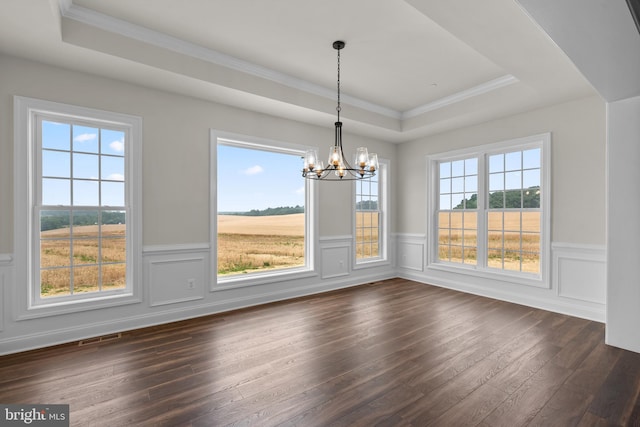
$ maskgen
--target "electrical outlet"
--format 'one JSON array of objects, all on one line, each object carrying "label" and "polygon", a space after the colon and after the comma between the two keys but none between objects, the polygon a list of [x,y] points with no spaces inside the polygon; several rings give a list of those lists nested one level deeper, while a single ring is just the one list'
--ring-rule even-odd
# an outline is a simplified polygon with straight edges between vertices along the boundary
[{"label": "electrical outlet", "polygon": [[195,279],[192,278],[187,280],[187,286],[189,290],[191,290],[195,289]]}]

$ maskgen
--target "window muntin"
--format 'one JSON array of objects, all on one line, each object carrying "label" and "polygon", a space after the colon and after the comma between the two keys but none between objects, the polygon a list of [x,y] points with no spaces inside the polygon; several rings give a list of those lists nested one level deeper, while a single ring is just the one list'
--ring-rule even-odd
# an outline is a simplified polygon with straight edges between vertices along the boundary
[{"label": "window muntin", "polygon": [[87,124],[87,119],[75,120],[71,118],[39,115],[37,119],[38,151],[37,167],[38,182],[34,207],[40,233],[34,234],[34,259],[39,267],[34,281],[38,288],[34,293],[35,305],[48,301],[74,299],[85,294],[98,295],[127,290],[127,218],[125,166],[128,130],[112,125],[106,127],[103,123]]},{"label": "window muntin", "polygon": [[216,259],[218,283],[233,282],[259,276],[292,273],[311,269],[309,226],[310,202],[308,182],[299,178],[300,159],[305,150],[284,147],[272,142],[239,141],[235,139],[217,138],[216,151]]},{"label": "window muntin", "polygon": [[468,158],[439,162],[439,196],[437,217],[438,241],[438,249],[437,256],[439,260],[449,262],[476,265],[477,259],[477,238],[478,220],[477,207],[478,185],[478,162],[476,158]]},{"label": "window muntin", "polygon": [[[429,267],[493,277],[495,273],[506,274],[519,283],[548,287],[549,276],[550,220],[549,166],[550,162],[550,133],[430,156],[429,162],[431,187],[429,244],[431,249]],[[472,250],[475,243],[477,251],[477,261],[466,263],[462,256],[453,257],[455,248],[459,254],[465,252],[468,244]],[[476,178],[474,172],[465,171],[465,160],[477,159],[477,194],[473,192]],[[467,175],[471,175],[470,188],[465,188]],[[473,227],[474,222],[478,226],[474,235]],[[455,233],[459,234],[456,239],[449,237]]]}]

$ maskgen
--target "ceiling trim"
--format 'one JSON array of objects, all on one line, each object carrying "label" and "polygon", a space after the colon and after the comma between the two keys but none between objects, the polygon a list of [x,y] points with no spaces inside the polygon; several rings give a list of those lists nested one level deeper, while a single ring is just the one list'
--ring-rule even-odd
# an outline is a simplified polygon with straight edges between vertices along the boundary
[{"label": "ceiling trim", "polygon": [[[248,61],[244,60],[141,26],[80,6],[73,4],[73,0],[58,0],[59,9],[62,16],[96,28],[120,35],[162,48],[241,72],[278,83],[307,93],[333,100],[335,96],[334,90]],[[350,105],[397,120],[403,120],[413,118],[421,115],[518,82],[520,81],[512,75],[506,75],[403,112],[386,107],[346,94],[342,94],[342,101]]]},{"label": "ceiling trim", "polygon": [[476,86],[439,99],[435,101],[413,109],[405,111],[401,115],[401,120],[412,118],[420,115],[455,103],[460,102],[475,96],[481,95],[506,86],[519,82],[517,78],[511,75],[506,75]]}]

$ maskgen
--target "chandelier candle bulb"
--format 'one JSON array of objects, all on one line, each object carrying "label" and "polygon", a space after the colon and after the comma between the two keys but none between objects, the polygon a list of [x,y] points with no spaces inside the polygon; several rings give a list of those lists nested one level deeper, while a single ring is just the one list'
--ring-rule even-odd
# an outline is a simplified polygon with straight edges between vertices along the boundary
[{"label": "chandelier candle bulb", "polygon": [[375,172],[379,167],[377,154],[375,153],[371,153],[369,159],[369,169],[371,172]]},{"label": "chandelier candle bulb", "polygon": [[364,169],[369,159],[368,151],[366,147],[358,147],[356,153],[356,164],[361,168],[359,169]]}]

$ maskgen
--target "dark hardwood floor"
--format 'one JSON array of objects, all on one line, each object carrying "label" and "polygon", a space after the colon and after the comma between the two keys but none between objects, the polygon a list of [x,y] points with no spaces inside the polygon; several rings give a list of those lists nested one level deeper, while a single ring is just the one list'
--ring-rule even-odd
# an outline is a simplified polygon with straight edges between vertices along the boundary
[{"label": "dark hardwood floor", "polygon": [[404,280],[394,279],[340,291],[124,333],[121,338],[81,346],[77,343],[0,357],[0,403],[69,403],[72,426],[220,426],[224,425],[345,426],[425,426],[430,425],[453,426],[585,426],[640,425],[640,355],[604,345],[604,326],[598,323]]}]

